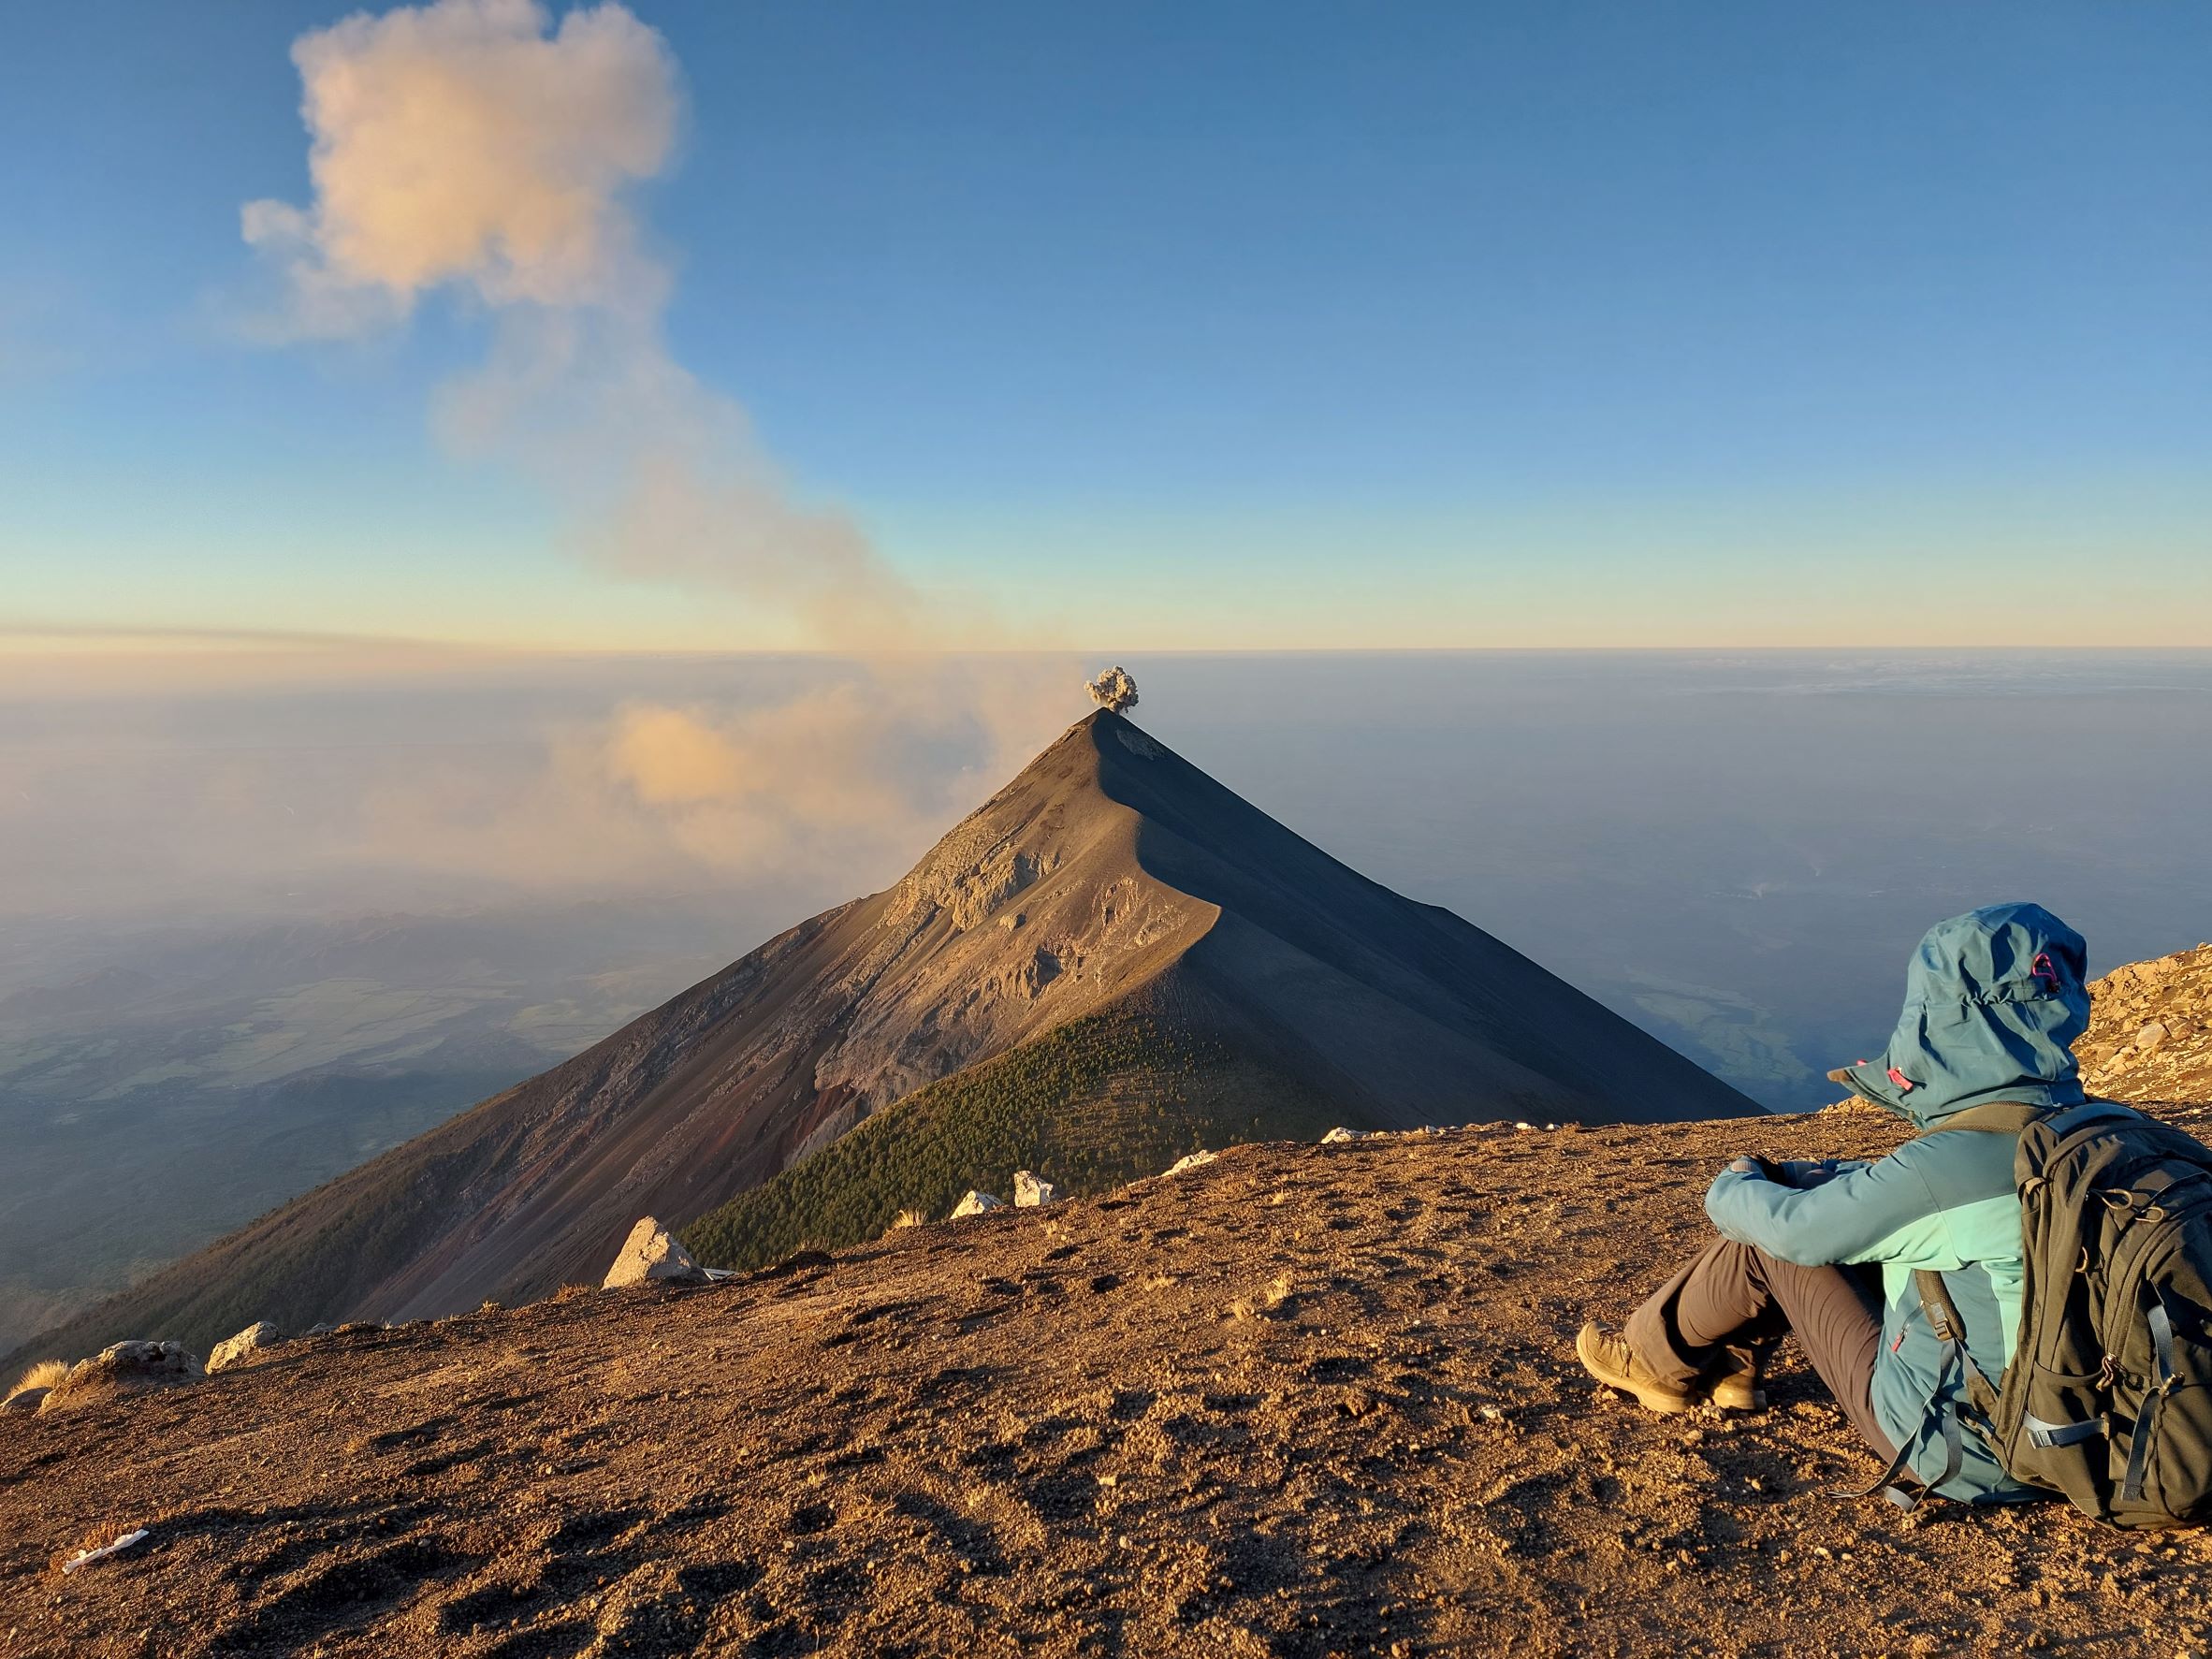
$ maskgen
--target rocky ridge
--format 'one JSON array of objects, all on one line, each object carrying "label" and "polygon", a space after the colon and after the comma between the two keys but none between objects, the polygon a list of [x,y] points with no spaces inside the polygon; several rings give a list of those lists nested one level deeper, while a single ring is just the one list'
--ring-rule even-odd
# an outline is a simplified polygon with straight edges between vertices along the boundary
[{"label": "rocky ridge", "polygon": [[2120,967],[2092,983],[2091,1027],[2074,1047],[2091,1094],[2127,1102],[2212,1102],[2212,944],[2201,944],[2192,949]]}]

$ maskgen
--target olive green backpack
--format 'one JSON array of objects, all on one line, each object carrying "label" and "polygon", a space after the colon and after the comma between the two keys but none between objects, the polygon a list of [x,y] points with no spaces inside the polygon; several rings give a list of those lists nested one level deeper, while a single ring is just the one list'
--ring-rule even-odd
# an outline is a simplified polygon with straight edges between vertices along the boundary
[{"label": "olive green backpack", "polygon": [[[1991,1104],[1955,1113],[1937,1129],[2018,1133],[2014,1176],[2022,1204],[2025,1276],[2020,1327],[2011,1363],[1998,1384],[1982,1375],[1965,1350],[1957,1312],[1939,1273],[1914,1274],[1925,1310],[1943,1347],[1943,1378],[1961,1369],[1972,1421],[2015,1479],[2063,1495],[2098,1520],[2131,1528],[2176,1525],[2212,1520],[2212,1148],[2178,1129],[2115,1103],[2095,1101],[2061,1110]],[[1944,1414],[1956,1473],[1957,1413]]]}]

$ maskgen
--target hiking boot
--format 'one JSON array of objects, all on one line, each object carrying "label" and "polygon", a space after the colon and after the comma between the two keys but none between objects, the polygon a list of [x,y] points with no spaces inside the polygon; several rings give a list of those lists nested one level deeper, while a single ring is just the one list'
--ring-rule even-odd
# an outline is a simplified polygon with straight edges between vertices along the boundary
[{"label": "hiking boot", "polygon": [[1762,1373],[1766,1350],[1754,1346],[1732,1346],[1724,1348],[1706,1374],[1709,1401],[1717,1410],[1749,1412],[1764,1409],[1767,1404]]},{"label": "hiking boot", "polygon": [[1623,1336],[1608,1332],[1594,1321],[1584,1324],[1577,1338],[1576,1354],[1587,1371],[1602,1384],[1632,1394],[1646,1409],[1670,1416],[1689,1411],[1698,1403],[1689,1384],[1671,1382],[1659,1376],[1632,1348]]}]

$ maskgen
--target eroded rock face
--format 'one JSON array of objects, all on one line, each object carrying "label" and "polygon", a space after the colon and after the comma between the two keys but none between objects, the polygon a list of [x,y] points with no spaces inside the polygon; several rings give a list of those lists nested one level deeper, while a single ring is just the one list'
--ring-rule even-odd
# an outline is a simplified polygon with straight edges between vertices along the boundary
[{"label": "eroded rock face", "polygon": [[1031,1171],[1024,1170],[1015,1171],[1012,1181],[1015,1207],[1038,1207],[1055,1202],[1061,1196],[1055,1185],[1038,1176]]},{"label": "eroded rock face", "polygon": [[[2074,1046],[2085,1084],[2092,1095],[2139,1104],[2203,1104],[2212,1100],[2212,943],[2161,957],[2127,965],[2092,982],[2091,1026]],[[2202,1134],[2196,1121],[2186,1126]]]},{"label": "eroded rock face", "polygon": [[631,1288],[652,1284],[704,1284],[708,1276],[685,1248],[652,1216],[645,1216],[636,1223],[603,1282],[603,1289]]},{"label": "eroded rock face", "polygon": [[38,1404],[42,1414],[109,1399],[124,1394],[199,1380],[205,1374],[199,1361],[180,1343],[136,1340],[113,1344],[95,1358],[79,1361]]},{"label": "eroded rock face", "polygon": [[1176,1175],[1213,1162],[1218,1155],[1211,1150],[1201,1150],[1185,1156],[1179,1159],[1164,1172],[1169,1175]]},{"label": "eroded rock face", "polygon": [[216,1345],[211,1352],[206,1366],[209,1375],[246,1362],[283,1341],[282,1333],[275,1325],[266,1320],[260,1320]]},{"label": "eroded rock face", "polygon": [[1002,1201],[991,1194],[971,1189],[956,1204],[951,1213],[952,1218],[963,1218],[980,1215],[1005,1207]]}]

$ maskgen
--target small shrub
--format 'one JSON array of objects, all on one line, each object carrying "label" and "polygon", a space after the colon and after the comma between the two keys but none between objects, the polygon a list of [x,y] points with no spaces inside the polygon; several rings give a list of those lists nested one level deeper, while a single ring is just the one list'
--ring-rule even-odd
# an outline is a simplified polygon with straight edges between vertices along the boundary
[{"label": "small shrub", "polygon": [[9,1398],[30,1390],[53,1388],[59,1384],[71,1369],[69,1361],[59,1360],[48,1360],[33,1363],[12,1387],[0,1394],[0,1399]]},{"label": "small shrub", "polygon": [[903,1229],[924,1225],[928,1219],[926,1214],[919,1209],[910,1207],[900,1209],[891,1225],[894,1230]]}]

